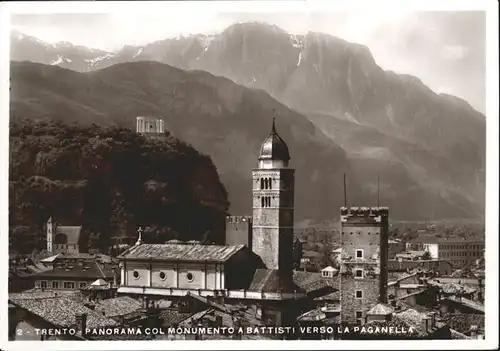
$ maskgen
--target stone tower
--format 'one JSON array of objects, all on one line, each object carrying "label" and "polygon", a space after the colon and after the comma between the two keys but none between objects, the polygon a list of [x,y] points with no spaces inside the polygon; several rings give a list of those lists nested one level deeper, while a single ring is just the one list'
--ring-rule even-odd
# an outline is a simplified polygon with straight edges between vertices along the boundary
[{"label": "stone tower", "polygon": [[253,169],[253,216],[252,239],[252,250],[261,257],[267,269],[280,270],[280,276],[291,279],[293,274],[293,236],[294,214],[294,181],[295,173],[294,169],[288,167],[290,158],[288,147],[276,131],[273,118],[272,130],[261,146],[257,169]]},{"label": "stone tower", "polygon": [[387,287],[388,271],[387,267],[388,253],[388,222],[389,210],[385,207],[353,207],[349,208],[343,207],[341,211],[341,245],[342,249],[341,258],[341,319],[343,323],[352,324],[363,324],[367,315],[367,312],[379,303],[387,303]]},{"label": "stone tower", "polygon": [[53,251],[53,240],[54,234],[53,236],[54,230],[54,225],[52,219],[52,217],[50,217],[47,222],[46,225],[46,234],[47,248],[47,252],[52,253]]}]

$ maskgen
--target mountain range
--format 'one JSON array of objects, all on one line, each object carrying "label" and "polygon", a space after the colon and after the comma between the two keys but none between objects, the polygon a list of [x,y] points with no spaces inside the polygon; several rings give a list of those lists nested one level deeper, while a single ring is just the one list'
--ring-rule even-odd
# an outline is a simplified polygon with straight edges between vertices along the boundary
[{"label": "mountain range", "polygon": [[196,35],[167,39],[139,47],[127,46],[117,52],[108,52],[65,43],[50,44],[17,32],[11,34],[11,61],[31,61],[39,63],[12,63],[11,115],[38,118],[56,118],[102,124],[118,124],[134,128],[134,116],[146,114],[165,119],[167,130],[212,157],[228,190],[232,213],[241,214],[250,212],[250,169],[255,166],[258,149],[270,127],[270,118],[276,114],[278,131],[290,145],[293,165],[297,168],[297,218],[325,219],[338,216],[338,207],[343,204],[342,173],[348,174],[348,203],[352,205],[376,205],[379,192],[380,203],[391,207],[392,217],[410,220],[456,218],[482,218],[484,213],[485,183],[485,117],[460,98],[435,93],[415,77],[382,70],[376,63],[368,48],[323,33],[289,34],[275,26],[258,23],[235,24],[216,36]]}]

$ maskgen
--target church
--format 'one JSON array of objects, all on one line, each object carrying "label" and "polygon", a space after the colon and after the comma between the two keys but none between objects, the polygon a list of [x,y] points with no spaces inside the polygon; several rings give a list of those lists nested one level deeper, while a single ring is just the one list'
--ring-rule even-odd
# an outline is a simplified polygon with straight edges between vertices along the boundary
[{"label": "church", "polygon": [[252,170],[253,210],[253,217],[227,217],[226,245],[204,245],[187,243],[179,244],[147,244],[142,241],[142,234],[140,229],[136,244],[128,249],[119,256],[121,273],[121,284],[117,293],[145,296],[179,298],[193,294],[203,297],[217,299],[223,301],[236,301],[259,305],[263,316],[275,326],[288,325],[295,320],[298,312],[294,308],[298,300],[306,298],[306,293],[294,283],[293,276],[294,260],[293,250],[294,206],[294,192],[295,170],[289,167],[290,156],[288,147],[283,139],[277,134],[274,118],[271,131],[261,146],[258,162],[258,167]]}]

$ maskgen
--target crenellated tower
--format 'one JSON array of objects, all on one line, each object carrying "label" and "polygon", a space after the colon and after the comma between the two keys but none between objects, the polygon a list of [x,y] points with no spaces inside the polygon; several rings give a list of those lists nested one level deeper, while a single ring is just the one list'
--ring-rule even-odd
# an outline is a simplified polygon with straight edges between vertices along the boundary
[{"label": "crenellated tower", "polygon": [[261,257],[267,268],[280,270],[283,277],[292,278],[293,274],[293,237],[294,215],[294,188],[295,170],[289,167],[290,155],[286,144],[276,131],[274,118],[271,132],[262,144],[258,161],[258,168],[253,169],[253,207],[252,250]]},{"label": "crenellated tower", "polygon": [[341,245],[342,249],[341,258],[341,319],[343,323],[356,324],[363,324],[367,313],[370,309],[379,303],[387,303],[387,286],[388,272],[387,268],[388,252],[388,245],[389,209],[385,207],[342,207],[341,212]]}]

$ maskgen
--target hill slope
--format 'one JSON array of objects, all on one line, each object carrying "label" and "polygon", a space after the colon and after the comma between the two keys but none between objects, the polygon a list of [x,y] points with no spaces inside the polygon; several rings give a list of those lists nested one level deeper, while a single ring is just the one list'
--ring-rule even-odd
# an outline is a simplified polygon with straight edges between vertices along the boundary
[{"label": "hill slope", "polygon": [[[61,225],[83,225],[87,233],[99,234],[100,239],[94,247],[106,248],[111,236],[135,236],[136,228],[141,225],[155,228],[155,236],[145,238],[149,241],[163,242],[168,239],[177,238],[187,240],[204,238],[218,242],[223,241],[223,227],[228,204],[226,191],[219,180],[216,169],[209,158],[171,136],[162,140],[148,140],[129,130],[114,127],[104,128],[96,126],[70,126],[55,122],[50,123],[14,120],[10,128],[9,209],[11,246],[19,252],[30,252],[34,247],[39,249],[45,246],[43,225],[50,216]],[[184,213],[192,213],[197,221],[184,221]],[[81,249],[85,251],[87,242],[83,240]]]},{"label": "hill slope", "polygon": [[166,129],[176,137],[189,143],[212,157],[228,193],[232,213],[251,213],[251,169],[256,166],[260,145],[270,131],[272,117],[276,116],[277,131],[287,141],[291,153],[293,166],[297,168],[297,213],[300,218],[327,218],[340,207],[341,177],[347,166],[344,150],[333,143],[308,120],[274,100],[267,93],[241,87],[226,79],[215,77],[205,72],[186,72],[157,62],[145,62],[121,64],[102,70],[84,74],[56,67],[25,62],[11,64],[11,118],[52,119],[109,125],[117,124],[135,129],[135,116],[148,115],[164,118]]}]

